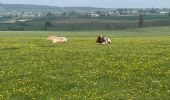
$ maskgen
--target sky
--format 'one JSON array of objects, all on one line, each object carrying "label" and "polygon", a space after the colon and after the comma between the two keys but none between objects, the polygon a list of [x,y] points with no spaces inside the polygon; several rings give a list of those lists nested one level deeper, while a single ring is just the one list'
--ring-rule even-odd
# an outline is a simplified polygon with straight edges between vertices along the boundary
[{"label": "sky", "polygon": [[66,7],[70,6],[69,7],[75,6],[82,7],[80,6],[87,7],[94,7],[111,8],[170,8],[170,0],[0,0],[0,3],[11,4],[34,4],[45,5],[56,6],[63,7],[68,6]]}]

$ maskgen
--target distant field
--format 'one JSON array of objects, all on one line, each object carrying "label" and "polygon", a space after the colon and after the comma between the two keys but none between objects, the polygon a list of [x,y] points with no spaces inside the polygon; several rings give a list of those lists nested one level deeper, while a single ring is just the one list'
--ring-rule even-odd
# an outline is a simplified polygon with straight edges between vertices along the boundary
[{"label": "distant field", "polygon": [[85,23],[105,23],[103,24],[112,23],[122,23],[126,21],[127,22],[137,22],[137,20],[118,20],[104,19],[60,19],[62,20],[58,20],[54,23],[67,24],[72,24]]},{"label": "distant field", "polygon": [[[15,21],[13,18],[12,20],[0,21],[0,30],[3,31],[11,30],[12,31],[39,31],[43,30],[56,31],[69,31],[80,30],[78,31],[85,30],[117,30],[134,28],[138,28],[139,16],[99,16],[101,17],[89,18],[68,18],[64,17],[58,18],[59,17],[49,18],[36,18],[31,20],[31,21],[23,23],[15,23]],[[144,23],[143,27],[147,27],[164,26],[169,26],[170,24],[170,16],[160,15],[144,15]],[[45,23],[48,21],[52,23],[52,26],[45,28]]]},{"label": "distant field", "polygon": [[[144,100],[157,99],[170,100],[170,34],[170,27],[158,27],[156,28],[151,28],[131,29],[119,31],[49,31],[29,31],[25,32],[13,31],[1,31],[0,34],[0,99],[23,100],[37,99],[41,100],[72,99],[103,99]],[[47,41],[46,39],[48,35],[66,36],[68,38],[68,42],[63,44],[53,44]],[[101,34],[111,37],[112,43],[109,45],[98,45],[95,43],[96,37]]]}]

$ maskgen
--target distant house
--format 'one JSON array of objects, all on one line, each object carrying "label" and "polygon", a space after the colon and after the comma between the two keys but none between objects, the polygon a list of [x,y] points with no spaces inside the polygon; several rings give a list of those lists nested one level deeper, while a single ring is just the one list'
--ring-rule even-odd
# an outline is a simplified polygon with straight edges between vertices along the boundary
[{"label": "distant house", "polygon": [[99,17],[101,15],[94,13],[89,13],[88,15],[91,17]]},{"label": "distant house", "polygon": [[16,20],[13,22],[19,25],[26,25],[24,24],[30,20],[27,19],[20,19]]},{"label": "distant house", "polygon": [[116,10],[115,15],[119,15],[121,14],[117,11]]},{"label": "distant house", "polygon": [[21,19],[16,21],[20,22],[26,22],[30,20],[27,19]]},{"label": "distant house", "polygon": [[131,13],[133,15],[137,15],[138,13],[138,11],[136,10],[132,10]]},{"label": "distant house", "polygon": [[163,14],[168,14],[168,12],[166,11],[161,11],[158,13]]}]

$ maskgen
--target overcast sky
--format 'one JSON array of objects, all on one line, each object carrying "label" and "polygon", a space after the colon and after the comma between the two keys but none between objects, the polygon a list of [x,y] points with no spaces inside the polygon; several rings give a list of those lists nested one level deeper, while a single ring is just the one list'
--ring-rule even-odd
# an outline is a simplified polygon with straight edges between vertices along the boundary
[{"label": "overcast sky", "polygon": [[0,3],[13,4],[38,4],[45,5],[58,6],[62,7],[67,6],[81,6],[92,7],[96,7],[113,8],[153,8],[151,7],[158,8],[170,8],[170,0],[0,0]]}]

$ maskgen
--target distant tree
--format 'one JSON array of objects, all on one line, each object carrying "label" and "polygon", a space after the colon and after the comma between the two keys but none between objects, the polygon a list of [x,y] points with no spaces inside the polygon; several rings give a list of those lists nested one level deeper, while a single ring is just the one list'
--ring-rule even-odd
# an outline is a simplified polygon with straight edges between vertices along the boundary
[{"label": "distant tree", "polygon": [[44,27],[43,30],[47,30],[47,27]]},{"label": "distant tree", "polygon": [[23,26],[21,29],[21,30],[25,30]]},{"label": "distant tree", "polygon": [[144,22],[143,15],[144,14],[140,14],[139,17],[139,24],[138,22],[139,27],[143,27]]},{"label": "distant tree", "polygon": [[22,31],[24,30],[24,27],[18,27],[17,30]]},{"label": "distant tree", "polygon": [[139,13],[144,13],[144,10],[143,9],[139,9],[138,12]]},{"label": "distant tree", "polygon": [[64,12],[60,15],[64,16],[68,16],[68,13],[66,12]]},{"label": "distant tree", "polygon": [[8,26],[8,30],[12,30],[12,27],[10,26]]},{"label": "distant tree", "polygon": [[50,12],[47,12],[46,16],[49,17],[51,17],[55,15]]},{"label": "distant tree", "polygon": [[46,21],[45,24],[46,27],[51,27],[52,25],[52,23],[50,21]]},{"label": "distant tree", "polygon": [[170,12],[169,10],[168,16],[170,16]]},{"label": "distant tree", "polygon": [[71,11],[70,13],[69,11],[68,17],[71,18],[77,18],[79,14],[75,11]]},{"label": "distant tree", "polygon": [[72,30],[76,30],[76,27],[74,26],[73,25]]},{"label": "distant tree", "polygon": [[108,24],[106,24],[105,27],[107,29],[111,29],[111,26]]},{"label": "distant tree", "polygon": [[105,12],[103,11],[96,11],[96,15],[97,14],[100,16],[105,16]]},{"label": "distant tree", "polygon": [[123,15],[124,13],[124,12],[123,8],[119,8],[121,9],[117,9],[120,15]]},{"label": "distant tree", "polygon": [[52,27],[52,23],[50,21],[46,21],[44,27],[44,28],[46,31],[48,27]]},{"label": "distant tree", "polygon": [[150,13],[154,14],[157,13],[157,10],[153,8],[150,10]]}]

